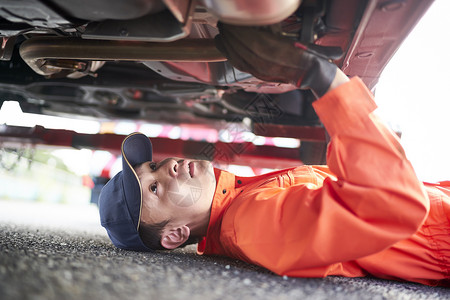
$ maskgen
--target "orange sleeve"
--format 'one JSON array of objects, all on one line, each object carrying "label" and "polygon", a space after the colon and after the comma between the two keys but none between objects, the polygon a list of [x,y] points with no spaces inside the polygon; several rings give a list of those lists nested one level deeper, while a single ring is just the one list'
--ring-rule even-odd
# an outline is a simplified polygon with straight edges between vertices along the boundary
[{"label": "orange sleeve", "polygon": [[326,178],[322,185],[305,184],[266,188],[260,187],[245,197],[237,198],[229,208],[223,220],[221,240],[231,255],[265,267],[279,274],[294,276],[325,276],[327,266],[339,262],[346,262],[378,252],[413,234],[425,219],[429,208],[429,202],[422,185],[406,157],[397,137],[380,122],[372,113],[376,106],[370,93],[359,78],[354,79],[330,92],[314,103],[314,108],[330,134],[331,140],[328,150],[328,165],[338,179]]}]

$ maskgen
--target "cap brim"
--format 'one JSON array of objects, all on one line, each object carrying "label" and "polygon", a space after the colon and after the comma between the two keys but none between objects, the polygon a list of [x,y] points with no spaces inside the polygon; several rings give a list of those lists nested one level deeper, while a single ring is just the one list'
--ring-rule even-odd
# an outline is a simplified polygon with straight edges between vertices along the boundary
[{"label": "cap brim", "polygon": [[142,190],[140,181],[134,169],[135,166],[148,161],[152,161],[152,145],[148,137],[140,133],[133,133],[126,137],[122,144],[121,152],[122,150],[123,184],[126,204],[131,215],[134,226],[138,230],[140,221],[140,217],[142,205]]}]

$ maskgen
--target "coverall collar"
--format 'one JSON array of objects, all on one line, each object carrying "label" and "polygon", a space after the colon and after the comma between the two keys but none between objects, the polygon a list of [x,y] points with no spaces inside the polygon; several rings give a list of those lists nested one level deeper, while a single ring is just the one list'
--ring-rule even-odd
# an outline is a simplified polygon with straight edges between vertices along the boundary
[{"label": "coverall collar", "polygon": [[[211,236],[218,236],[220,228],[219,223],[222,218],[224,212],[229,205],[236,194],[235,189],[235,184],[236,176],[233,174],[226,171],[215,168],[214,172],[216,180],[216,187],[213,198],[211,209],[211,214],[206,237],[204,237],[202,241],[199,242],[197,250],[198,254],[203,254],[207,248],[208,250],[220,247],[218,244],[211,242],[215,239],[208,238]],[[208,243],[205,241],[208,240]]]}]

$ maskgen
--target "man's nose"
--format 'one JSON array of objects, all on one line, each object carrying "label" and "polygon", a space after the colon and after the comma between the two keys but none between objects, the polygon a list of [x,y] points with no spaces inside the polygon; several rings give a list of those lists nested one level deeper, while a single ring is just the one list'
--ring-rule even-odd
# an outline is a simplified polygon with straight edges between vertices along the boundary
[{"label": "man's nose", "polygon": [[174,178],[176,178],[178,175],[178,162],[174,160],[171,160],[168,164],[168,171],[170,176]]}]

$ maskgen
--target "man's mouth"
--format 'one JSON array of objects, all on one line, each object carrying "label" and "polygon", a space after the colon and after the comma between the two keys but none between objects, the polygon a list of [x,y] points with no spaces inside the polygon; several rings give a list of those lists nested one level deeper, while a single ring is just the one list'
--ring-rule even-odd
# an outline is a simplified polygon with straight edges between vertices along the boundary
[{"label": "man's mouth", "polygon": [[175,166],[174,165],[174,170],[176,174],[179,170],[178,166],[181,166],[181,169],[185,171],[191,178],[194,177],[195,171],[195,163],[191,161],[192,162],[189,162],[185,160],[179,160]]},{"label": "man's mouth", "polygon": [[188,165],[188,171],[191,178],[195,176],[194,175],[195,167],[194,162],[190,162]]}]

